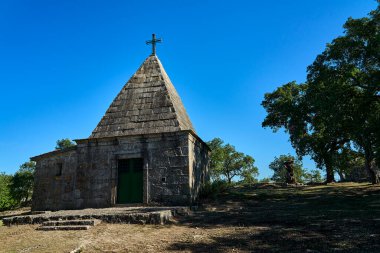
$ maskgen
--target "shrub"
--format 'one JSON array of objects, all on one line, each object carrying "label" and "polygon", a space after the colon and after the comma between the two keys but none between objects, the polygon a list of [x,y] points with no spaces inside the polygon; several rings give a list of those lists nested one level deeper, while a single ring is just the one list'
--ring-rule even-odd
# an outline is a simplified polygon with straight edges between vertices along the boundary
[{"label": "shrub", "polygon": [[14,207],[17,203],[12,197],[10,193],[10,186],[12,178],[12,176],[11,175],[7,175],[4,173],[0,173],[0,211],[8,210]]},{"label": "shrub", "polygon": [[200,199],[215,199],[219,196],[218,195],[224,192],[229,188],[230,184],[229,185],[226,181],[220,180],[216,180],[211,182],[210,181],[206,182],[201,189],[199,196]]}]

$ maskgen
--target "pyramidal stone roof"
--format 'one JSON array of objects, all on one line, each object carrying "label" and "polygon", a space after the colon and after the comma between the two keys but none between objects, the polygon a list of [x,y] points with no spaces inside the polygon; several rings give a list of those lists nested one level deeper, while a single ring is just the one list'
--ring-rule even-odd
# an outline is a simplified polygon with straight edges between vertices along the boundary
[{"label": "pyramidal stone roof", "polygon": [[188,115],[178,94],[165,71],[160,61],[156,55],[150,55],[144,62],[137,71],[124,86],[112,103],[101,120],[91,134],[90,138],[97,138],[156,133],[174,132],[184,130],[190,130],[195,133],[194,129]]}]

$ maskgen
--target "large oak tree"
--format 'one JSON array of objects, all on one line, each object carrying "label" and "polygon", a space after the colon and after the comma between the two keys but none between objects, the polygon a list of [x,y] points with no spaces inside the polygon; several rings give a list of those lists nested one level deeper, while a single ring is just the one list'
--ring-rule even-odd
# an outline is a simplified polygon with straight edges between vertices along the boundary
[{"label": "large oak tree", "polygon": [[288,83],[280,87],[272,93],[267,93],[262,104],[268,113],[263,122],[263,127],[269,127],[276,131],[282,127],[289,134],[292,145],[296,150],[299,156],[310,155],[320,168],[325,167],[327,176],[327,182],[334,182],[334,170],[339,164],[338,158],[344,148],[351,147],[357,147],[357,151],[362,152],[365,159],[365,165],[373,183],[379,183],[379,177],[376,169],[380,160],[380,10],[379,6],[368,17],[357,19],[348,19],[344,26],[345,34],[333,40],[308,68],[307,80],[304,84]]}]

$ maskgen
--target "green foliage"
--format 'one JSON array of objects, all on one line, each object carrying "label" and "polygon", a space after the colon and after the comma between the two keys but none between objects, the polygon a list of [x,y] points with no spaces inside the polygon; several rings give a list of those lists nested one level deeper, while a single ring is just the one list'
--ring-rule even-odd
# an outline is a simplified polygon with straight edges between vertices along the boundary
[{"label": "green foliage", "polygon": [[210,175],[212,180],[220,180],[224,177],[231,184],[233,177],[240,177],[246,182],[253,182],[258,175],[258,168],[254,164],[254,160],[252,157],[241,152],[236,152],[235,147],[229,144],[225,144],[220,138],[215,138],[207,143],[211,149],[210,162]]},{"label": "green foliage", "polygon": [[36,162],[32,161],[28,161],[30,162],[26,162],[21,165],[19,171],[17,172],[28,172],[32,174],[36,173],[35,172],[36,164]]},{"label": "green foliage", "polygon": [[256,167],[251,167],[253,168],[247,169],[242,171],[241,176],[242,180],[238,182],[244,185],[252,186],[254,184],[258,182],[258,180],[256,177],[258,176],[258,172]]},{"label": "green foliage", "polygon": [[15,201],[19,204],[27,203],[30,199],[32,195],[34,180],[34,174],[36,163],[31,161],[32,162],[27,162],[21,165],[20,168],[15,174],[12,178],[10,184],[9,188],[10,190],[10,194]]},{"label": "green foliage", "polygon": [[319,170],[312,170],[309,172],[306,171],[303,176],[304,178],[304,182],[309,184],[318,183],[322,183],[324,180]]},{"label": "green foliage", "polygon": [[364,171],[365,165],[365,160],[363,154],[357,151],[353,150],[348,146],[342,148],[336,158],[336,171],[340,177],[340,181],[345,181],[360,182],[368,176],[365,170]]},{"label": "green foliage", "polygon": [[294,172],[294,176],[296,180],[296,182],[302,183],[304,182],[304,178],[305,171],[303,167],[302,166],[302,161],[289,154],[287,155],[280,155],[279,157],[275,157],[273,162],[270,163],[269,167],[274,173],[271,179],[275,182],[279,182],[284,183],[286,182],[286,176],[287,172],[284,163],[290,160],[294,161],[293,166]]},{"label": "green foliage", "polygon": [[229,188],[230,184],[225,181],[221,180],[215,180],[211,182],[210,181],[206,182],[202,187],[199,193],[199,198],[202,199],[215,199],[219,196],[218,195],[224,192]]},{"label": "green foliage", "polygon": [[308,81],[310,88],[308,99],[315,98],[313,103],[315,112],[322,116],[336,131],[335,135],[353,141],[364,155],[367,170],[371,173],[373,183],[379,183],[379,178],[373,170],[376,156],[378,156],[380,132],[379,127],[380,115],[380,13],[380,5],[367,17],[356,19],[349,18],[344,25],[345,35],[334,39],[316,59],[308,69]]},{"label": "green foliage", "polygon": [[271,182],[271,178],[263,178],[257,182],[261,183],[270,183]]},{"label": "green foliage", "polygon": [[291,143],[299,156],[310,155],[319,168],[325,168],[327,176],[326,181],[330,182],[334,181],[334,171],[341,171],[342,167],[339,161],[345,148],[353,143],[358,147],[358,151],[364,155],[365,165],[373,183],[378,183],[379,179],[374,168],[376,161],[380,161],[380,98],[380,6],[367,17],[359,19],[348,19],[344,26],[345,34],[333,40],[308,68],[307,82],[302,84],[291,82],[283,85],[271,93],[266,93],[262,105],[268,113],[262,124],[263,127],[269,127],[275,132],[282,128],[289,134]]},{"label": "green foliage", "polygon": [[333,128],[327,126],[325,122],[316,114],[313,111],[314,106],[306,96],[309,88],[309,84],[298,84],[291,82],[277,88],[274,92],[265,94],[264,100],[262,104],[265,109],[268,113],[262,124],[263,127],[269,127],[275,132],[282,128],[289,134],[291,143],[299,156],[310,155],[320,169],[325,167],[328,175],[328,181],[334,181],[333,175],[332,158],[339,146],[343,144],[337,136],[332,133]]},{"label": "green foliage", "polygon": [[0,211],[7,210],[13,208],[16,204],[16,202],[12,197],[10,193],[10,186],[12,178],[12,176],[10,175],[6,175],[4,172],[0,173]]},{"label": "green foliage", "polygon": [[210,157],[210,176],[212,180],[220,180],[221,173],[223,164],[223,156],[224,156],[222,147],[223,145],[223,141],[219,138],[214,138],[214,139],[208,142],[207,143],[211,150]]},{"label": "green foliage", "polygon": [[13,175],[7,175],[4,173],[0,173],[0,211],[7,210],[11,209],[26,203],[31,199],[33,188],[34,179],[34,175],[36,163],[32,161],[28,161],[21,165],[19,170]]},{"label": "green foliage", "polygon": [[68,138],[63,139],[57,140],[55,149],[59,150],[63,150],[74,146],[77,145]]}]

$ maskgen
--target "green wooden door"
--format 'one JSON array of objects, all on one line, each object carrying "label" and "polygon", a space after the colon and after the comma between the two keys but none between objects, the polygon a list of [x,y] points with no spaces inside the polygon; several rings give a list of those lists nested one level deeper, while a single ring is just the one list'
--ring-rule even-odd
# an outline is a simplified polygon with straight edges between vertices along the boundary
[{"label": "green wooden door", "polygon": [[143,203],[143,159],[139,158],[133,158],[131,159],[123,159],[118,161],[118,204],[135,203]]}]

